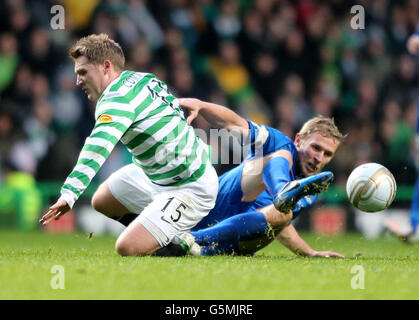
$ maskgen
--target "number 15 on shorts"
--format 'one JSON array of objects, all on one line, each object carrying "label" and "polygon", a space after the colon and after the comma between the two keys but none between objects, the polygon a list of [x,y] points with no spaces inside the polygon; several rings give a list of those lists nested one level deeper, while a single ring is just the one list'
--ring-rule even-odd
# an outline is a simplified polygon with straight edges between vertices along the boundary
[{"label": "number 15 on shorts", "polygon": [[173,222],[178,222],[181,218],[183,216],[184,212],[187,208],[187,207],[184,203],[173,197],[169,197],[164,205],[164,207],[160,210],[165,214],[161,217],[168,222],[171,222],[166,220],[168,218]]}]

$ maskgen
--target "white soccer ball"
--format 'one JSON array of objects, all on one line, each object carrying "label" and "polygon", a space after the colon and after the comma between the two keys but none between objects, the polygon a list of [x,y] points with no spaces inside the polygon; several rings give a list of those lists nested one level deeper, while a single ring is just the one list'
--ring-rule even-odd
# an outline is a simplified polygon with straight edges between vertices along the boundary
[{"label": "white soccer ball", "polygon": [[348,178],[346,186],[347,195],[352,205],[364,212],[375,212],[384,210],[392,203],[396,195],[397,187],[394,177],[388,169],[377,163],[367,163],[361,165],[354,169]]}]

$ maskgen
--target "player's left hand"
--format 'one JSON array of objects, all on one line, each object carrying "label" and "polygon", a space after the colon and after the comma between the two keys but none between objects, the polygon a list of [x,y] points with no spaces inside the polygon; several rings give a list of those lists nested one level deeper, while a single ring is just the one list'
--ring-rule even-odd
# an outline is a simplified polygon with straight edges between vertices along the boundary
[{"label": "player's left hand", "polygon": [[48,211],[39,221],[40,224],[45,225],[52,221],[53,220],[57,220],[68,211],[71,209],[65,200],[59,199],[55,204],[50,207]]},{"label": "player's left hand", "polygon": [[316,257],[333,258],[345,258],[344,256],[338,253],[337,253],[330,251],[316,251],[310,256],[312,257]]}]

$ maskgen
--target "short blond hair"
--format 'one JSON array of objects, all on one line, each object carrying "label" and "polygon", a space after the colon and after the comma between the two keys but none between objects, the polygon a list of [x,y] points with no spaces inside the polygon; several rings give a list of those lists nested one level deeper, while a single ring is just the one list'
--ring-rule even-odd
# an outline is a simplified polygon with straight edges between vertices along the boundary
[{"label": "short blond hair", "polygon": [[316,132],[326,137],[331,138],[338,140],[339,144],[345,140],[346,136],[341,133],[335,124],[334,119],[322,116],[317,116],[305,122],[301,129],[299,133],[300,139],[304,140],[305,139],[312,134]]},{"label": "short blond hair", "polygon": [[122,49],[120,45],[108,36],[107,34],[102,33],[100,34],[94,34],[84,37],[79,40],[70,48],[69,53],[70,57],[74,60],[84,55],[90,63],[102,64],[105,60],[109,60],[119,72],[124,69],[125,61],[125,57]]}]

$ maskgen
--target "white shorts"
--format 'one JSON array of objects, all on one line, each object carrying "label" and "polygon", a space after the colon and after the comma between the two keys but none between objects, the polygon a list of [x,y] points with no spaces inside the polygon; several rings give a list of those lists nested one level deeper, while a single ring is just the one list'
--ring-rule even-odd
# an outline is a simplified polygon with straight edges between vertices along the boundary
[{"label": "white shorts", "polygon": [[134,164],[130,164],[123,167],[114,173],[108,178],[107,183],[113,196],[131,212],[140,214],[135,221],[139,222],[151,233],[161,246],[165,246],[172,241],[173,237],[191,229],[204,218],[215,205],[218,189],[218,177],[214,168],[210,165],[208,165],[203,175],[196,181],[180,186],[173,187],[156,185],[147,177],[141,168]]}]

